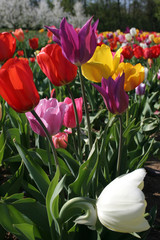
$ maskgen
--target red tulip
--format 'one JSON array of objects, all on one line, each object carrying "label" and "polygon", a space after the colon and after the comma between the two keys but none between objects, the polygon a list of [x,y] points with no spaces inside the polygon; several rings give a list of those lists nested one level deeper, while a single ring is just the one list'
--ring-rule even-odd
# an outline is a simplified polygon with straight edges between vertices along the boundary
[{"label": "red tulip", "polygon": [[133,51],[131,46],[129,46],[125,45],[127,46],[123,47],[121,54],[123,55],[125,59],[129,59],[130,60],[133,56]]},{"label": "red tulip", "polygon": [[30,111],[38,104],[40,98],[37,90],[34,83],[33,78],[33,74],[26,60],[23,59],[13,58],[11,59],[10,59],[1,67],[0,72],[0,94],[14,110],[20,113]]},{"label": "red tulip", "polygon": [[35,50],[36,49],[38,48],[38,40],[40,39],[36,38],[31,38],[33,39],[29,39],[29,44],[31,48]]},{"label": "red tulip", "polygon": [[68,60],[66,59],[62,53],[62,51],[61,47],[57,44],[49,44],[42,48],[40,52],[37,56],[37,61],[41,69],[44,73],[55,86],[60,86],[65,85],[73,81],[75,78],[77,74],[77,67]]},{"label": "red tulip", "polygon": [[13,34],[6,32],[2,32],[4,33],[0,33],[0,62],[3,62],[7,60],[13,56],[16,49],[16,39],[11,35]]},{"label": "red tulip", "polygon": [[138,59],[143,57],[143,48],[140,46],[136,46],[133,50],[134,56]]}]

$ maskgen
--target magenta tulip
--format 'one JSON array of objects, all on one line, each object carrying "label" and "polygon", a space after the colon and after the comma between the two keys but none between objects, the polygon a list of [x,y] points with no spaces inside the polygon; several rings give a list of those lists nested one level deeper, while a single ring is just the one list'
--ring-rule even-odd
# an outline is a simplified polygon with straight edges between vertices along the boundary
[{"label": "magenta tulip", "polygon": [[122,76],[119,75],[114,81],[110,76],[108,79],[102,78],[101,85],[101,87],[95,84],[92,84],[100,93],[102,96],[104,100],[104,102],[107,108],[111,113],[116,114],[120,114],[122,113],[128,108],[129,98],[127,94],[124,90],[124,83],[125,77],[123,72]]},{"label": "magenta tulip", "polygon": [[[65,105],[66,103],[68,107],[64,115],[63,125],[68,128],[75,128],[76,126],[76,122],[74,110],[72,100],[70,98],[66,97],[64,101]],[[82,107],[83,101],[82,97],[75,99],[75,101],[78,117],[79,121],[79,125],[82,121]]]},{"label": "magenta tulip", "polygon": [[[41,119],[48,131],[51,136],[57,134],[62,126],[64,115],[67,108],[67,104],[63,103],[59,103],[55,98],[51,98],[49,99],[41,99],[39,103],[34,110]],[[47,136],[46,135],[44,131],[39,123],[36,119],[32,114],[31,112],[27,112],[26,115],[27,118],[33,131],[39,135],[43,136]]]},{"label": "magenta tulip", "polygon": [[60,29],[54,29],[56,28],[46,26],[46,28],[50,30],[53,34],[53,41],[60,45],[62,49],[62,52],[67,59],[72,63],[78,66],[79,66],[87,62],[92,56],[94,52],[97,45],[97,39],[96,32],[98,24],[98,19],[92,26],[91,23],[93,18],[92,16],[80,30],[78,33],[71,24],[69,24],[65,18],[63,18],[60,25]]}]

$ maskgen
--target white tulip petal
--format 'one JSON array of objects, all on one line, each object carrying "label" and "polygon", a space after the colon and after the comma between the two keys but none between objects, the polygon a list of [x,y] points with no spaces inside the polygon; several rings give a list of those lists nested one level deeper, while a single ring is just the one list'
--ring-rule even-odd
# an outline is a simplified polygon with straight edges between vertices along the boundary
[{"label": "white tulip petal", "polygon": [[108,228],[116,231],[129,233],[136,232],[144,231],[150,228],[147,220],[144,217],[146,205],[145,196],[141,190],[143,186],[143,180],[147,172],[143,169],[137,169],[131,173],[118,177],[105,188],[100,195],[97,201],[97,214],[99,219],[102,224]]}]

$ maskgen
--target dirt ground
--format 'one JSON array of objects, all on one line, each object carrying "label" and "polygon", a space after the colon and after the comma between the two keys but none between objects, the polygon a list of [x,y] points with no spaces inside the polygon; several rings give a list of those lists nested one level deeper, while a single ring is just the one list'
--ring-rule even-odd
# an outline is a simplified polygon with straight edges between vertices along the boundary
[{"label": "dirt ground", "polygon": [[149,161],[148,161],[146,165],[147,174],[145,178],[144,185],[144,191],[147,203],[147,212],[148,212],[154,207],[158,208],[157,209],[157,213],[156,218],[154,225],[154,228],[151,228],[150,234],[148,235],[147,240],[160,240],[160,161],[155,160],[157,159],[153,159]]}]

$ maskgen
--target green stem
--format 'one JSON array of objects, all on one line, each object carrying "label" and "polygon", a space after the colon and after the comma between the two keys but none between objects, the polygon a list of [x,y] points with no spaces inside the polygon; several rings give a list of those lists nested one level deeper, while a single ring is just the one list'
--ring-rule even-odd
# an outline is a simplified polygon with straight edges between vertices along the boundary
[{"label": "green stem", "polygon": [[77,132],[78,140],[78,153],[81,159],[82,152],[81,149],[80,131],[80,128],[78,115],[76,106],[74,97],[71,90],[69,85],[66,85],[68,91],[73,104],[74,111],[75,115],[76,123]]},{"label": "green stem", "polygon": [[[34,110],[31,111],[31,112],[36,119],[42,127],[46,135],[46,137],[48,141],[50,144],[50,145],[54,158],[56,169],[59,167],[59,164],[57,155],[56,150],[53,143],[52,139],[47,129],[44,124],[40,118]],[[50,157],[48,158],[49,162],[48,160],[49,167],[49,170],[51,177],[52,178],[54,174],[53,169],[53,167]]]},{"label": "green stem", "polygon": [[84,101],[84,105],[86,117],[88,130],[89,146],[90,151],[92,147],[92,141],[91,128],[89,116],[89,112],[88,109],[86,96],[84,86],[83,78],[81,70],[81,67],[80,66],[78,67],[79,71],[79,75],[81,87],[83,100]]},{"label": "green stem", "polygon": [[127,109],[126,112],[126,128],[128,126],[129,118],[129,109]]},{"label": "green stem", "polygon": [[119,131],[119,147],[118,152],[117,167],[117,171],[116,176],[119,176],[120,174],[121,159],[122,147],[122,133],[123,135],[122,130],[122,115],[117,116],[119,117],[119,128],[120,126]]}]

